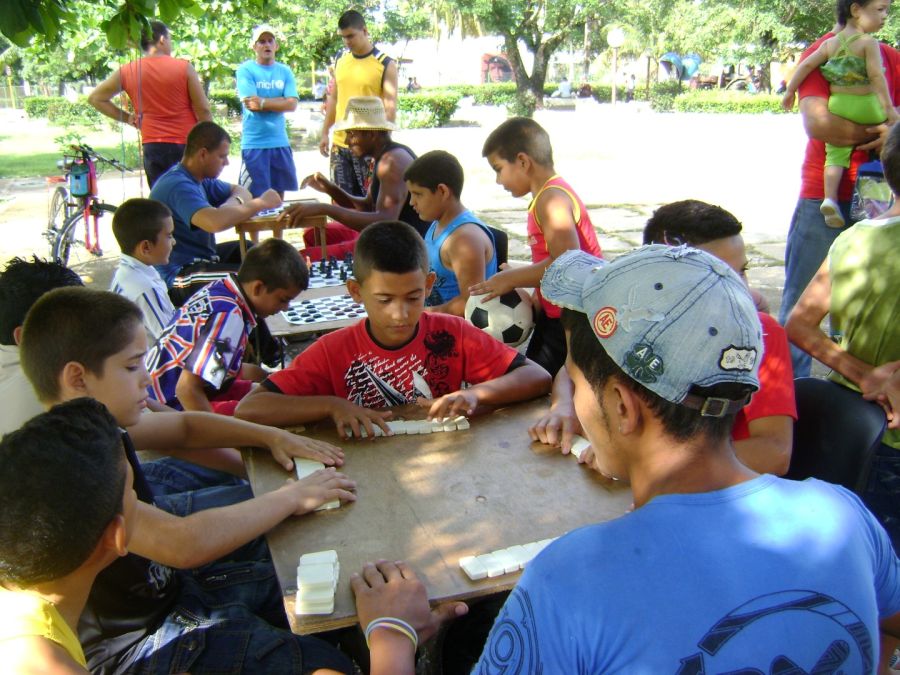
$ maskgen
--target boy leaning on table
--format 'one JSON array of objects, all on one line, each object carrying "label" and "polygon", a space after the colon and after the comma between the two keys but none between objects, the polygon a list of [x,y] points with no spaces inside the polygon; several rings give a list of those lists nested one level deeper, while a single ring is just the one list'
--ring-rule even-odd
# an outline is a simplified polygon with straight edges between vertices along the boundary
[{"label": "boy leaning on table", "polygon": [[542,368],[459,317],[423,311],[434,280],[423,238],[410,226],[398,221],[384,221],[365,227],[356,244],[352,276],[347,282],[348,293],[365,307],[368,318],[323,337],[298,356],[287,369],[271,375],[239,403],[235,416],[267,424],[287,425],[332,418],[341,437],[374,435],[373,424],[390,434],[386,423],[392,414],[378,409],[416,402],[427,405],[429,419],[471,414],[481,406],[496,406],[532,398],[549,392],[551,378]]},{"label": "boy leaning on table", "polygon": [[[579,528],[557,539],[529,563],[498,617],[474,673],[734,673],[815,672],[876,673],[880,631],[900,635],[900,563],[884,530],[851,491],[813,479],[800,482],[755,473],[736,458],[729,436],[737,412],[758,385],[757,370],[763,342],[754,304],[741,279],[723,262],[697,249],[652,245],[607,264],[582,252],[565,252],[548,268],[541,285],[546,298],[562,307],[569,354],[566,367],[574,383],[576,413],[594,449],[593,469],[630,483],[636,509],[615,520]],[[412,673],[416,633],[426,639],[445,618],[466,613],[463,603],[451,603],[431,612],[424,587],[407,564],[381,561],[352,578],[360,622],[370,639],[373,675]]]},{"label": "boy leaning on table", "polygon": [[79,624],[78,634],[91,672],[216,672],[271,673],[290,672],[302,661],[306,673],[352,672],[348,659],[320,640],[292,635],[287,629],[280,588],[264,542],[257,538],[288,517],[305,514],[329,500],[354,501],[354,483],[331,467],[254,499],[248,485],[221,485],[175,494],[159,495],[160,485],[172,492],[170,467],[139,463],[137,449],[198,448],[227,446],[268,447],[287,471],[292,467],[291,457],[306,457],[330,464],[341,464],[342,453],[332,446],[273,429],[210,413],[142,413],[147,405],[149,378],[144,363],[148,343],[138,307],[117,294],[77,287],[56,289],[42,296],[29,311],[22,333],[21,354],[23,369],[46,407],[75,398],[92,397],[105,404],[123,431],[121,437],[138,499],[128,553],[98,574]]}]

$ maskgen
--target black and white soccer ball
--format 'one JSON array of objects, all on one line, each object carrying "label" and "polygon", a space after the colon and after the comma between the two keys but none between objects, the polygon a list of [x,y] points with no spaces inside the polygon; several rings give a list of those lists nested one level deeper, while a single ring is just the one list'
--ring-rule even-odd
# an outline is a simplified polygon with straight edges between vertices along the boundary
[{"label": "black and white soccer ball", "polygon": [[496,339],[510,346],[516,346],[522,343],[529,337],[534,325],[534,309],[529,295],[521,289],[515,289],[507,293],[482,303],[483,295],[470,295],[465,306],[464,316],[473,325],[483,330]]}]

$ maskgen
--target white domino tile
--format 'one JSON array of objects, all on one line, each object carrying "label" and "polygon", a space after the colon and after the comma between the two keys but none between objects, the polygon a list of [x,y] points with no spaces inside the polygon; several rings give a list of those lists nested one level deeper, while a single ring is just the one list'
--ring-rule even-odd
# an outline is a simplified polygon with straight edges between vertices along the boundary
[{"label": "white domino tile", "polygon": [[339,577],[339,564],[336,551],[330,550],[302,555],[300,558],[297,570],[297,589],[295,609],[295,613],[299,615],[314,615],[331,614],[334,610],[334,595]]},{"label": "white domino tile", "polygon": [[[391,420],[386,423],[391,435],[406,435],[439,433],[470,429],[470,421],[464,416],[430,420]],[[385,436],[384,431],[379,427],[373,426],[375,437]],[[361,437],[367,437],[365,430],[361,428]]]},{"label": "white domino tile", "polygon": [[[326,468],[323,463],[303,458],[294,458],[295,470],[298,480],[301,480],[314,472]],[[323,504],[314,510],[319,511],[330,510],[340,508],[341,504],[340,500],[333,500]]]},{"label": "white domino tile", "polygon": [[515,572],[521,569],[554,539],[552,538],[522,545],[516,545],[478,556],[465,556],[459,560],[460,567],[471,580],[479,580],[486,577],[491,578]]},{"label": "white domino tile", "polygon": [[590,445],[590,443],[587,439],[574,434],[571,449],[571,453],[576,459],[580,461],[584,453]]}]

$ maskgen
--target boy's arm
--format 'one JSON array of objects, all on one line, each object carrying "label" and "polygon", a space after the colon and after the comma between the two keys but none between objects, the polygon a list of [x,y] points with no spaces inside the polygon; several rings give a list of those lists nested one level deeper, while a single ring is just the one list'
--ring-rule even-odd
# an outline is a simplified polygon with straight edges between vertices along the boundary
[{"label": "boy's arm", "polygon": [[545,369],[526,358],[524,364],[497,378],[476,384],[466,389],[451,393],[436,399],[429,408],[428,417],[432,419],[439,419],[460,415],[471,415],[480,406],[496,407],[504,404],[528,400],[549,392],[551,387],[551,377]]},{"label": "boy's arm", "polygon": [[[234,191],[228,201],[218,207],[208,206],[198,209],[191,218],[191,224],[207,232],[214,233],[225,231],[251,218],[261,211],[277,207],[283,202],[276,191],[269,189],[257,198],[246,199]],[[245,203],[240,203],[241,199]]]},{"label": "boy's arm", "polygon": [[892,125],[900,118],[891,100],[886,79],[884,73],[880,45],[878,41],[873,38],[865,37],[864,50],[869,81],[882,106],[886,113],[888,125]]},{"label": "boy's arm", "polygon": [[460,227],[445,243],[448,249],[447,256],[451,268],[456,278],[461,293],[444,304],[427,308],[431,311],[463,316],[466,303],[468,299],[470,287],[485,280],[486,268],[485,259],[487,240],[486,236],[479,226],[473,224]]},{"label": "boy's arm", "polygon": [[182,569],[190,569],[212,562],[266,532],[291,515],[304,515],[330,500],[355,501],[355,483],[331,467],[316,472],[301,481],[290,481],[277,490],[237,504],[198,512],[184,518],[179,518],[142,502],[138,502],[132,536],[129,546],[131,552],[171,567]]},{"label": "boy's arm", "polygon": [[574,393],[574,386],[564,366],[558,372],[553,381],[550,410],[536,424],[529,428],[529,434],[532,440],[553,446],[560,447],[562,454],[567,454],[571,451],[574,435],[585,435],[574,409],[573,399]]},{"label": "boy's arm", "polygon": [[[352,436],[361,437],[360,429],[365,429],[369,439],[374,437],[373,425],[379,425],[387,435],[389,431],[385,423],[392,413],[367,409],[337,396],[300,396],[284,394],[269,389],[274,386],[270,383],[255,388],[241,400],[235,412],[235,417],[263,424],[283,426],[317,421],[330,417],[334,420],[339,436],[346,438]],[[352,433],[347,433],[348,427]]]},{"label": "boy's arm", "polygon": [[485,295],[481,302],[486,302],[491,299],[504,294],[516,288],[534,288],[538,287],[545,271],[553,261],[552,257],[540,262],[524,266],[508,267],[482,282],[469,286],[469,295]]},{"label": "boy's arm", "polygon": [[343,462],[343,452],[338,448],[327,443],[307,438],[280,429],[226,416],[209,413],[184,412],[167,415],[161,420],[158,414],[142,415],[138,423],[127,429],[137,449],[151,449],[162,451],[177,449],[189,450],[222,447],[254,447],[267,448],[278,462],[288,470],[292,468],[292,457],[302,457],[316,460],[328,465],[340,466]]},{"label": "boy's arm", "polygon": [[205,391],[205,381],[195,374],[185,368],[182,368],[176,386],[175,393],[184,410],[189,411],[214,412]]}]

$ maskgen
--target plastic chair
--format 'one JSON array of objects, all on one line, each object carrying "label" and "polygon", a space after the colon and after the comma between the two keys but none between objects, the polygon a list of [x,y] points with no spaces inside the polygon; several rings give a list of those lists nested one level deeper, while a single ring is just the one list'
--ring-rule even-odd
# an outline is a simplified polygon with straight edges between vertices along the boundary
[{"label": "plastic chair", "polygon": [[508,256],[508,237],[507,233],[499,229],[489,226],[488,228],[493,235],[495,244],[498,264],[498,266],[507,262]]},{"label": "plastic chair", "polygon": [[881,407],[875,403],[864,400],[859,393],[831,381],[814,378],[797,378],[795,384],[798,418],[794,426],[792,455],[789,469],[785,477],[796,480],[812,477],[844,486],[861,496],[866,487],[875,451],[879,446],[886,427],[886,416]]}]

